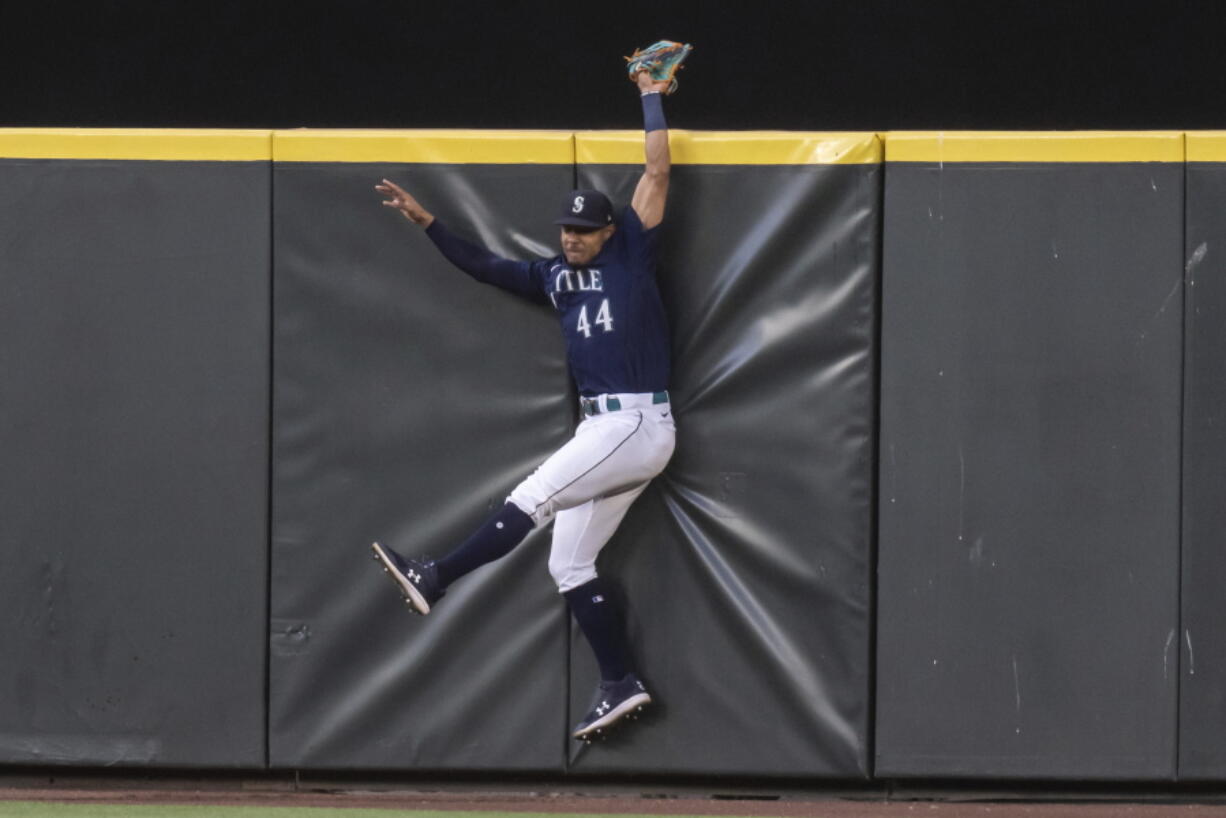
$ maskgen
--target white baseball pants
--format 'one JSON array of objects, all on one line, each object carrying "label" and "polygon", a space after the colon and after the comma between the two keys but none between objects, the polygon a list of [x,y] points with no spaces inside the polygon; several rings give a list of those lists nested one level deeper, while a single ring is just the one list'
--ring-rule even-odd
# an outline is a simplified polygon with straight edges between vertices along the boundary
[{"label": "white baseball pants", "polygon": [[614,533],[633,501],[643,492],[650,480],[662,471],[675,450],[675,426],[669,403],[651,404],[652,395],[601,395],[599,406],[607,406],[606,398],[616,398],[623,408],[589,416],[580,423],[573,438],[551,456],[507,498],[532,518],[537,527],[556,516],[549,562],[550,573],[562,593],[596,578],[595,558]]}]

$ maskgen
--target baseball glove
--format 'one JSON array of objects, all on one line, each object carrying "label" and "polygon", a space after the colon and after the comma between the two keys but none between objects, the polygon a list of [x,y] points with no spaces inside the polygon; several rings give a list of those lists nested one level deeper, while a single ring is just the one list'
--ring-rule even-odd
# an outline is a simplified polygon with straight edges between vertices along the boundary
[{"label": "baseball glove", "polygon": [[647,71],[654,81],[670,81],[669,87],[665,93],[670,94],[677,90],[678,84],[675,74],[682,67],[682,63],[693,49],[691,45],[665,40],[661,40],[643,49],[636,49],[633,55],[625,58],[628,63],[627,67],[630,79],[634,82],[638,72]]}]

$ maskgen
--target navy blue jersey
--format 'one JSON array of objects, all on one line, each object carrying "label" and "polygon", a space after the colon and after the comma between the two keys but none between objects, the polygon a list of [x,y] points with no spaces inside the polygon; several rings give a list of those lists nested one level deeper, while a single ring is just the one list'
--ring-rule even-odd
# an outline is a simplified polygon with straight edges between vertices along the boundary
[{"label": "navy blue jersey", "polygon": [[566,342],[569,367],[581,396],[592,396],[605,393],[641,393],[662,391],[668,388],[670,361],[668,324],[656,281],[656,250],[659,228],[646,230],[632,207],[625,208],[613,234],[588,266],[570,266],[562,255],[530,262],[505,260],[458,239],[435,221],[426,232],[449,260],[476,278],[536,301],[546,301],[557,311]]}]

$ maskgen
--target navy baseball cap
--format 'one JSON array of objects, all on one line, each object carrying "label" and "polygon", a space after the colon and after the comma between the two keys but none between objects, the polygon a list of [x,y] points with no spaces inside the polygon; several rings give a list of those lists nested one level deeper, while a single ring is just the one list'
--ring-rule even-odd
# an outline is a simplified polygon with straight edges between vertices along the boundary
[{"label": "navy baseball cap", "polygon": [[560,225],[600,228],[613,223],[613,210],[611,202],[605,194],[594,190],[576,190],[568,194],[561,209],[561,216],[553,223]]}]

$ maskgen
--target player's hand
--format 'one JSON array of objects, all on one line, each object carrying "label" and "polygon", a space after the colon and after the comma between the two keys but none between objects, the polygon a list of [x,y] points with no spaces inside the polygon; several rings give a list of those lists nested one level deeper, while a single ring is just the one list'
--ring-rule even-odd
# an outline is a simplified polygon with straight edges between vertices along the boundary
[{"label": "player's hand", "polygon": [[381,204],[399,210],[406,219],[423,227],[429,227],[434,219],[433,215],[424,209],[417,200],[401,187],[387,179],[383,179],[381,183],[375,186],[375,190],[387,197]]},{"label": "player's hand", "polygon": [[653,91],[661,93],[666,93],[671,81],[666,80],[660,81],[653,80],[649,72],[645,71],[640,71],[635,76],[635,80],[641,93]]}]

